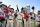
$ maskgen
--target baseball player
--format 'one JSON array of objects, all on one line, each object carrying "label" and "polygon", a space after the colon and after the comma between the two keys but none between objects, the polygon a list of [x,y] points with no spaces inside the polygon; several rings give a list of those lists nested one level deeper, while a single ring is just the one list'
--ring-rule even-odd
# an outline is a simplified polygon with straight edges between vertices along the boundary
[{"label": "baseball player", "polygon": [[38,15],[37,15],[36,20],[37,22],[36,21],[36,26],[39,27],[40,23],[40,11],[38,11]]},{"label": "baseball player", "polygon": [[23,11],[21,9],[21,13],[18,13],[17,20],[17,27],[22,27],[22,19],[24,16]]},{"label": "baseball player", "polygon": [[10,10],[12,11],[8,13],[9,17],[9,18],[7,22],[7,26],[5,27],[9,27],[10,24],[11,26],[12,27],[13,27],[13,20],[14,16],[13,9]]}]

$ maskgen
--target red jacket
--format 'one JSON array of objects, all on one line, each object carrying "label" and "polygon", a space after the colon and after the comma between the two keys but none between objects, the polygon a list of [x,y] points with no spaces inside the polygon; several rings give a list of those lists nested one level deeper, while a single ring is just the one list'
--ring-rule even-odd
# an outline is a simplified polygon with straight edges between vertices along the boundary
[{"label": "red jacket", "polygon": [[24,19],[28,19],[27,14],[28,13],[24,13]]}]

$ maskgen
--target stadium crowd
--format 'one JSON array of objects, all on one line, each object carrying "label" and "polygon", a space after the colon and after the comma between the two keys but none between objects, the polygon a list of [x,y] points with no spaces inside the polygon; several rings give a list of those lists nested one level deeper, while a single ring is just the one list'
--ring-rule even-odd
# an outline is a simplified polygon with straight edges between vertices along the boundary
[{"label": "stadium crowd", "polygon": [[33,5],[32,9],[33,11],[29,13],[26,11],[24,10],[26,9],[28,8],[22,7],[21,9],[21,13],[18,7],[18,5],[16,5],[17,9],[17,10],[14,11],[14,8],[10,8],[11,5],[8,6],[4,4],[1,4],[0,7],[0,27],[40,27],[40,9],[37,13],[37,14],[34,13],[35,7]]}]

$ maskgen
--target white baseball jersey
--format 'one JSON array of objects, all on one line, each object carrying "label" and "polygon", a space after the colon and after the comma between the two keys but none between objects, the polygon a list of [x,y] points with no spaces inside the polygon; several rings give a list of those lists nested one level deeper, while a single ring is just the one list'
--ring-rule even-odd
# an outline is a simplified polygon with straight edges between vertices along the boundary
[{"label": "white baseball jersey", "polygon": [[37,15],[38,21],[40,21],[40,15]]},{"label": "white baseball jersey", "polygon": [[21,19],[25,16],[24,15],[23,13],[18,13],[17,19]]},{"label": "white baseball jersey", "polygon": [[4,13],[0,7],[0,17],[4,17]]},{"label": "white baseball jersey", "polygon": [[10,14],[12,13],[10,11],[9,13],[8,16],[9,14],[9,19],[13,19],[14,17],[14,13]]},{"label": "white baseball jersey", "polygon": [[36,17],[36,21],[39,21],[38,14]]}]

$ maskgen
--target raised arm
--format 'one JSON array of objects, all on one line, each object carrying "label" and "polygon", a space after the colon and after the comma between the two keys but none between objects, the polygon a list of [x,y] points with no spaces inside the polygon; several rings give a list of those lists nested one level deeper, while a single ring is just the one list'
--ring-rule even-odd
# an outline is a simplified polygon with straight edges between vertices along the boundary
[{"label": "raised arm", "polygon": [[18,5],[16,5],[18,11],[19,13]]},{"label": "raised arm", "polygon": [[6,7],[7,15],[9,13],[8,8],[12,5],[8,5],[10,6]]}]

